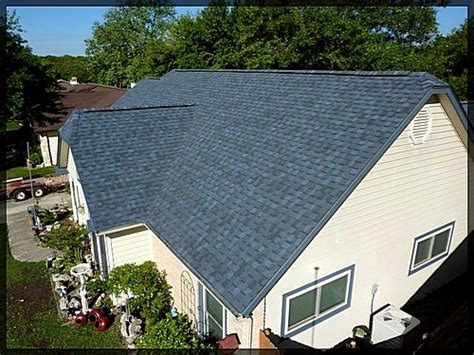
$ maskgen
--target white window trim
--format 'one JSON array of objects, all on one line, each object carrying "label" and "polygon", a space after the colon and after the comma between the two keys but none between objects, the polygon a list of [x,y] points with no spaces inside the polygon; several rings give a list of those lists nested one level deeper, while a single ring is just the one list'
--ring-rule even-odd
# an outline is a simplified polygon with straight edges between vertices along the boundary
[{"label": "white window trim", "polygon": [[210,293],[219,304],[221,305],[222,309],[222,316],[223,324],[222,328],[223,338],[227,335],[227,328],[226,309],[225,307],[215,295],[208,289],[203,285],[203,314],[204,320],[203,320],[205,332],[207,334],[209,334],[209,326],[207,318],[209,316],[215,320],[216,324],[217,322],[207,311],[207,297],[206,292]]},{"label": "white window trim", "polygon": [[[338,309],[346,306],[349,302],[349,297],[350,287],[352,275],[352,268],[343,272],[336,274],[330,278],[326,279],[300,291],[288,297],[287,300],[285,310],[285,334],[296,331],[301,328],[314,321],[325,316],[330,313]],[[320,304],[321,292],[317,292],[316,307],[316,314],[292,326],[289,326],[289,317],[290,303],[292,299],[313,290],[321,287],[347,275],[347,279],[345,299],[343,303],[336,305],[329,309],[328,309],[321,313],[319,313]]]},{"label": "white window trim", "polygon": [[[415,240],[415,244],[413,248],[410,269],[410,273],[412,273],[439,259],[440,259],[448,254],[453,232],[454,224],[449,224],[428,234],[427,235]],[[433,249],[435,236],[449,229],[449,233],[445,251],[435,256],[432,256],[432,251]],[[416,255],[418,248],[419,243],[426,240],[432,238],[430,244],[429,257],[415,266],[415,261]]]}]

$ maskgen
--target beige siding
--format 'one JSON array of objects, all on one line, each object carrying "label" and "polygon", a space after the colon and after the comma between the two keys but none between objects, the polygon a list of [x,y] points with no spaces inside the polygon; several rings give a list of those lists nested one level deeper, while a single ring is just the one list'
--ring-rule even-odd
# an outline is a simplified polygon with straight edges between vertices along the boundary
[{"label": "beige siding", "polygon": [[107,234],[107,242],[108,244],[110,268],[128,263],[135,263],[139,264],[148,260],[154,260],[152,236],[146,227],[142,226],[143,227],[138,227],[122,232]]},{"label": "beige siding", "polygon": [[56,132],[48,132],[48,136],[51,154],[52,159],[51,164],[53,165],[57,165],[57,161],[58,143],[58,133]]},{"label": "beige siding", "polygon": [[75,164],[73,156],[71,150],[69,150],[68,155],[68,161],[67,168],[70,186],[72,204],[73,208],[73,217],[75,221],[82,225],[86,225],[89,215],[88,209],[83,190],[81,185],[80,180]]},{"label": "beige siding", "polygon": [[[388,302],[402,307],[444,262],[445,258],[409,276],[409,266],[414,238],[452,221],[455,223],[450,252],[455,251],[467,235],[467,150],[440,103],[429,105],[434,117],[431,134],[423,145],[414,145],[410,139],[408,129],[404,131],[310,244],[266,297],[266,310],[265,324],[277,333],[281,333],[282,295],[314,280],[314,268],[319,266],[318,277],[322,277],[355,263],[355,274],[351,307],[303,332],[293,336],[294,340],[318,347],[331,347],[351,334],[352,327],[359,324],[368,324],[370,310],[371,288],[376,282],[379,286],[374,303],[374,310]],[[463,269],[450,266],[446,271],[438,272],[437,281],[441,283],[458,274]],[[256,313],[261,313],[263,302],[256,308]]]},{"label": "beige siding", "polygon": [[438,97],[446,112],[448,116],[451,120],[455,129],[456,129],[464,144],[467,148],[467,137],[468,135],[455,111],[454,107],[449,98],[448,95],[444,94],[439,94]]},{"label": "beige siding", "polygon": [[44,166],[56,165],[57,161],[58,145],[58,136],[57,132],[45,132],[39,135],[40,147],[43,159]]},{"label": "beige siding", "polygon": [[38,138],[39,136],[40,147],[43,159],[44,166],[51,166],[52,164],[49,148],[49,144],[48,140],[47,133],[42,133],[44,134],[39,134]]}]

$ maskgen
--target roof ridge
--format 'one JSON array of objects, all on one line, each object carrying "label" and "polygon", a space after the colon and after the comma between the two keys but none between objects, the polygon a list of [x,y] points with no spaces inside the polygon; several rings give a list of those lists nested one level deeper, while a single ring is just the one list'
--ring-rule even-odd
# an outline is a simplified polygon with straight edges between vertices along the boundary
[{"label": "roof ridge", "polygon": [[82,84],[92,85],[107,88],[114,89],[122,91],[127,91],[127,88],[120,88],[115,86],[102,84],[86,82],[82,82],[84,83],[79,83],[79,85]]},{"label": "roof ridge", "polygon": [[136,107],[116,107],[94,108],[83,108],[74,110],[74,112],[80,113],[99,112],[104,112],[127,111],[144,110],[159,109],[189,107],[196,106],[195,102],[190,104],[178,104],[180,105],[174,104],[167,105],[151,106],[145,106],[147,105]]},{"label": "roof ridge", "polygon": [[[353,76],[373,76],[396,77],[405,77],[422,76],[430,73],[424,72],[400,71],[361,71],[339,70],[317,70],[303,69],[299,70],[295,69],[174,69],[169,73],[176,72],[218,72],[241,73],[259,73],[266,74],[270,73],[277,74],[296,74],[319,75],[330,75]],[[156,79],[152,77],[148,77],[145,79]]]}]

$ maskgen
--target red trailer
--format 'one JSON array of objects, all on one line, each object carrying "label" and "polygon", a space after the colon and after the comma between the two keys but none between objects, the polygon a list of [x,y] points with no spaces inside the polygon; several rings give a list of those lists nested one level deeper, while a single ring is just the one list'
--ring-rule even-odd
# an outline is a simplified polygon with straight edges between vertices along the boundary
[{"label": "red trailer", "polygon": [[[25,200],[29,197],[31,197],[31,185],[29,179],[17,178],[19,179],[13,179],[3,182],[0,191],[0,196],[4,199],[8,199],[12,198],[17,201],[21,201]],[[68,180],[66,175],[62,175],[58,176],[51,176],[40,178],[32,179],[33,193],[37,198],[44,196],[46,193],[62,189],[66,186]]]}]

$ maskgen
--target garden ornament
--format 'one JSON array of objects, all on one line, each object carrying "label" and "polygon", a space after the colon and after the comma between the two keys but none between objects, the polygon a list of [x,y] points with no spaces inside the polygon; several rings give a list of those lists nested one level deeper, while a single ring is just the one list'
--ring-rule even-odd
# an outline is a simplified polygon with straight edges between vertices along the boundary
[{"label": "garden ornament", "polygon": [[89,272],[91,268],[89,264],[85,263],[84,263],[74,266],[70,271],[71,275],[72,275],[79,278],[80,282],[80,289],[79,293],[81,298],[82,309],[82,313],[85,315],[88,313],[89,309],[88,302],[86,296],[87,292],[85,286],[85,281],[87,273]]}]

